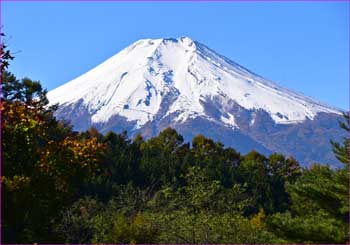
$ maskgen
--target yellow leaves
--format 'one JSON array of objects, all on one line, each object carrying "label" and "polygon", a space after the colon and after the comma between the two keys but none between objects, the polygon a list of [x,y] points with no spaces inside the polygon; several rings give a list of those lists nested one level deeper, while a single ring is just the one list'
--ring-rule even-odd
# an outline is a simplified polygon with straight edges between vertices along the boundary
[{"label": "yellow leaves", "polygon": [[16,175],[12,177],[8,177],[2,176],[2,182],[4,186],[6,186],[9,191],[15,191],[29,186],[30,182],[30,178],[26,176],[22,176]]},{"label": "yellow leaves", "polygon": [[255,215],[251,218],[250,222],[255,228],[260,229],[260,230],[264,228],[264,223],[263,221],[265,217],[265,213],[263,209],[261,208],[260,207],[259,213]]},{"label": "yellow leaves", "polygon": [[64,182],[68,183],[71,179],[85,178],[95,174],[99,166],[100,156],[103,149],[103,145],[97,142],[96,138],[82,140],[75,136],[69,136],[59,141],[49,141],[46,146],[39,163],[37,165],[39,168],[40,172],[54,177],[58,183]]},{"label": "yellow leaves", "polygon": [[[74,133],[62,123],[55,120],[50,112],[43,108],[32,104],[28,105],[20,101],[3,102],[1,109],[3,122],[3,134],[5,139],[2,143],[4,150],[8,152],[7,157],[7,166],[10,170],[16,167],[9,164],[18,161],[18,166],[22,165],[29,166],[25,170],[26,175],[33,177],[33,184],[37,180],[49,181],[52,186],[54,186],[53,190],[61,192],[64,191],[75,182],[81,181],[95,174],[99,166],[100,157],[103,150],[103,145],[98,142],[96,138],[86,139],[81,139],[78,134]],[[14,190],[28,182],[28,179],[17,177],[13,179],[4,179],[10,189]]]},{"label": "yellow leaves", "polygon": [[38,166],[41,173],[50,177],[54,182],[55,190],[61,192],[66,192],[68,188],[71,178],[79,178],[85,175],[84,171],[82,169],[84,168],[80,162],[80,160],[75,147],[77,143],[80,146],[79,140],[71,137],[67,137],[63,140],[59,141],[49,141],[43,154],[37,166]]},{"label": "yellow leaves", "polygon": [[96,156],[98,156],[101,152],[103,148],[102,144],[98,143],[96,138],[82,140],[74,139],[70,138],[72,137],[67,137],[63,142],[63,147],[64,147],[70,152],[71,156],[71,160],[77,160],[72,162],[76,162],[79,164],[84,167],[88,165],[89,163],[93,163],[97,162],[97,160]]},{"label": "yellow leaves", "polygon": [[146,222],[147,224],[147,222],[143,216],[142,217],[141,213],[138,212],[133,221],[133,225],[137,225],[135,226],[141,225],[145,225]]}]

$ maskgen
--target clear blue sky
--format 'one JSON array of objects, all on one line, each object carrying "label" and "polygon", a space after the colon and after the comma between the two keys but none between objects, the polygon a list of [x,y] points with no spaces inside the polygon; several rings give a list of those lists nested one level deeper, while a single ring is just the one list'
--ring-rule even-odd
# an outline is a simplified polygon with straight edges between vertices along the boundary
[{"label": "clear blue sky", "polygon": [[45,87],[50,90],[84,73],[138,39],[145,38],[154,38],[188,36],[205,44],[211,48],[262,76],[328,104],[344,109],[349,109],[349,2],[189,2],[26,2],[2,2],[1,23],[7,36],[6,41],[16,57],[9,69],[19,77],[27,76],[36,80],[40,80]]}]

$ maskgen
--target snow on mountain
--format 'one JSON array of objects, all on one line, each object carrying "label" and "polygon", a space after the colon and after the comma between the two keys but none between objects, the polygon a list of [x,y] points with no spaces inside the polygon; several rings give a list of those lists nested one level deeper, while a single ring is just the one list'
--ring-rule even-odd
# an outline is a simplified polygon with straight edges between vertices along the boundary
[{"label": "snow on mountain", "polygon": [[[49,92],[48,97],[51,104],[59,103],[62,107],[81,103],[86,107],[91,118],[91,124],[108,122],[115,115],[124,117],[129,121],[136,121],[136,129],[155,119],[161,108],[161,103],[170,91],[176,91],[176,97],[162,117],[176,114],[175,121],[181,124],[191,118],[202,117],[235,128],[239,127],[235,120],[235,116],[225,110],[229,101],[233,101],[243,108],[250,110],[262,109],[268,113],[276,124],[295,124],[308,119],[312,120],[320,112],[340,114],[339,110],[326,106],[307,97],[282,87],[253,73],[232,61],[216,53],[204,45],[187,37],[183,37],[175,39],[149,39],[139,40],[104,62],[81,76]],[[220,102],[220,118],[212,118],[206,111],[204,104],[214,97]],[[254,123],[254,118],[248,123]]]}]

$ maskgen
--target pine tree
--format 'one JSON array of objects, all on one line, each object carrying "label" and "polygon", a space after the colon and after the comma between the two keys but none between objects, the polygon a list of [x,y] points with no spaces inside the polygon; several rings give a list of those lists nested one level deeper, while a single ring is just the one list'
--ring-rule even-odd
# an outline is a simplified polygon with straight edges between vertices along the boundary
[{"label": "pine tree", "polygon": [[343,144],[337,142],[331,141],[332,147],[333,145],[333,150],[337,158],[340,162],[344,163],[346,168],[348,169],[349,167],[350,146],[350,113],[344,113],[345,122],[339,122],[341,128],[343,128],[348,134],[346,138],[344,138],[343,143]]}]

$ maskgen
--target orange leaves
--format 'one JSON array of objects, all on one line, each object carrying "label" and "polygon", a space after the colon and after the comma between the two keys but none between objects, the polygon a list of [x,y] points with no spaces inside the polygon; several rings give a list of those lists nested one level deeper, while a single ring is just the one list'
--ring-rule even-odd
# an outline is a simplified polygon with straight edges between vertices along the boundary
[{"label": "orange leaves", "polygon": [[100,143],[98,143],[96,138],[86,139],[82,140],[78,140],[74,138],[70,137],[67,137],[62,143],[62,147],[64,147],[68,152],[69,150],[70,159],[70,163],[72,164],[76,164],[83,168],[90,167],[89,171],[93,172],[94,169],[98,163],[98,159],[103,149],[103,145]]},{"label": "orange leaves", "polygon": [[3,122],[3,133],[4,139],[2,143],[2,147],[4,152],[4,176],[25,175],[32,176],[36,181],[43,182],[48,180],[53,183],[55,191],[62,191],[70,186],[94,175],[98,168],[101,154],[103,150],[103,145],[97,142],[97,138],[82,139],[68,127],[54,119],[50,110],[43,109],[40,106],[36,107],[31,104],[27,104],[22,101],[17,100],[13,101],[3,101],[1,110]]},{"label": "orange leaves", "polygon": [[84,139],[77,133],[72,131],[70,126],[64,122],[56,120],[53,115],[55,107],[47,107],[48,101],[43,90],[38,82],[25,79],[20,82],[13,76],[7,74],[6,83],[2,84],[3,92],[1,100],[2,132],[2,179],[5,201],[5,223],[9,229],[18,229],[12,241],[21,241],[18,237],[26,239],[35,233],[36,241],[42,239],[43,234],[47,234],[47,229],[59,216],[62,209],[71,203],[82,186],[98,171],[103,145],[97,142],[96,138]]}]

